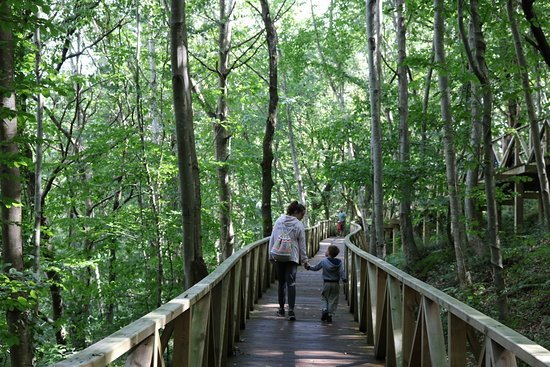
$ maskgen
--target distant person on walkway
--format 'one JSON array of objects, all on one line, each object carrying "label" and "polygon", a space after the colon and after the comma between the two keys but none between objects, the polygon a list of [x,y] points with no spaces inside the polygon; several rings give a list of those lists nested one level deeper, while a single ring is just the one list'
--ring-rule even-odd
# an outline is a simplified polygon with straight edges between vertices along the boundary
[{"label": "distant person on walkway", "polygon": [[345,283],[347,282],[346,275],[342,261],[336,258],[341,250],[335,245],[329,245],[325,254],[326,258],[321,261],[316,265],[312,266],[306,266],[306,270],[316,271],[323,269],[322,275],[324,283],[322,293],[323,306],[321,320],[332,324],[332,317],[337,308],[339,299],[340,287],[339,283],[341,279]]},{"label": "distant person on walkway", "polygon": [[[273,262],[276,268],[278,281],[278,296],[279,308],[277,315],[283,317],[285,316],[285,299],[288,292],[288,320],[293,321],[296,319],[294,310],[296,297],[296,276],[298,264],[302,263],[306,269],[309,265],[306,251],[305,232],[304,226],[301,221],[305,214],[306,210],[305,206],[294,200],[287,208],[286,215],[282,214],[276,221],[269,242],[269,260]],[[289,244],[288,258],[276,250],[286,243]]]},{"label": "distant person on walkway", "polygon": [[339,236],[343,236],[345,233],[345,227],[346,215],[342,208],[339,212],[338,214],[337,231]]}]

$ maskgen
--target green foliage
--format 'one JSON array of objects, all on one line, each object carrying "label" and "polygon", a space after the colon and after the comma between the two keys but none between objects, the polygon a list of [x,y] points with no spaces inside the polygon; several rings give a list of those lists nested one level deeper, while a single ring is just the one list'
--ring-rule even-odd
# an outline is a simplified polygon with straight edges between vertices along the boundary
[{"label": "green foliage", "polygon": [[[33,318],[38,364],[50,364],[124,326],[157,306],[180,293],[183,282],[181,214],[173,116],[168,28],[170,16],[163,3],[148,0],[105,2],[87,1],[10,1],[15,19],[0,22],[14,27],[16,67],[15,72],[17,111],[0,110],[3,118],[17,118],[19,155],[0,157],[0,164],[21,168],[22,202],[2,205],[21,205],[24,212],[23,234],[26,268],[32,265],[33,189],[37,120],[37,93],[45,97],[42,186],[45,190],[41,268],[57,277],[38,280],[25,272],[0,277],[0,309],[38,310],[40,316],[53,317],[49,286],[60,286],[65,307],[63,316],[52,323]],[[294,3],[289,12],[278,12],[283,1],[271,1],[272,13],[282,15],[276,20],[279,39],[279,108],[275,139],[273,214],[274,218],[298,195],[290,151],[288,121],[292,123],[300,169],[307,198],[308,216],[312,221],[331,217],[338,206],[357,204],[357,192],[371,185],[370,109],[367,71],[364,0],[314,2],[315,21],[308,1]],[[445,225],[448,205],[437,73],[446,73],[450,80],[454,134],[459,174],[481,162],[471,147],[470,83],[477,83],[469,68],[454,24],[456,4],[446,3],[446,41],[447,65],[436,65],[432,59],[433,4],[414,0],[406,8],[409,93],[410,162],[403,164],[398,160],[399,137],[396,77],[397,57],[392,5],[384,2],[382,86],[382,137],[384,168],[384,200],[388,217],[395,217],[403,186],[411,188],[413,224]],[[227,164],[231,172],[232,214],[237,249],[261,236],[261,162],[268,96],[268,62],[262,20],[250,3],[238,1],[235,7],[228,94],[231,149]],[[218,42],[217,3],[203,0],[187,1],[191,77],[210,109],[201,106],[198,92],[193,95],[195,134],[201,182],[203,255],[210,271],[217,266],[219,233],[217,180],[211,114],[220,95],[217,76]],[[479,4],[495,101],[493,115],[494,135],[508,130],[509,105],[519,103],[519,124],[526,122],[522,88],[502,1],[494,3]],[[511,301],[518,313],[510,322],[538,340],[550,339],[526,314],[531,305],[543,309],[548,297],[547,273],[542,264],[548,256],[544,239],[528,235],[505,244],[504,253],[509,295],[527,294],[530,298]],[[424,255],[415,270],[420,278],[431,280],[441,288],[490,314],[495,301],[486,259],[468,259],[475,285],[465,290],[456,289],[453,250],[436,244],[423,244]],[[533,90],[540,93],[540,120],[549,108],[545,98],[548,75],[535,49],[526,47]],[[8,345],[16,341],[8,334],[4,315],[0,315],[0,366],[6,358]],[[534,4],[543,28],[548,25],[546,2]],[[62,328],[68,332],[67,347],[55,343],[55,331]],[[398,266],[405,265],[401,253],[387,259]],[[38,27],[43,45],[39,50],[32,36]],[[41,56],[39,84],[35,74],[37,50]],[[154,119],[160,126],[161,136],[154,136],[150,129]],[[484,193],[481,188],[472,193],[478,203],[484,203]],[[501,201],[511,197],[505,186],[498,192]],[[526,34],[529,25],[520,18],[521,29]],[[542,325],[548,322],[547,315],[541,312]],[[430,92],[425,105],[424,94],[429,86]]]}]

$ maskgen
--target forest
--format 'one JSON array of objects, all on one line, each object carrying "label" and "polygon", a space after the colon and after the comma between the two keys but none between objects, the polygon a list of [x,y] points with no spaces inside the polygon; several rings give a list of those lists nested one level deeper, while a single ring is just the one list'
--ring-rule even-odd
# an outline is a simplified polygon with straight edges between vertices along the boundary
[{"label": "forest", "polygon": [[0,166],[1,245],[0,252],[0,366],[41,366],[59,361],[117,330],[185,291],[238,249],[271,233],[273,221],[293,199],[307,207],[305,226],[327,219],[335,221],[340,208],[363,227],[372,253],[512,327],[546,348],[550,347],[550,193],[545,158],[549,154],[550,2],[539,0],[452,1],[358,0],[0,0],[0,89],[1,93]]}]

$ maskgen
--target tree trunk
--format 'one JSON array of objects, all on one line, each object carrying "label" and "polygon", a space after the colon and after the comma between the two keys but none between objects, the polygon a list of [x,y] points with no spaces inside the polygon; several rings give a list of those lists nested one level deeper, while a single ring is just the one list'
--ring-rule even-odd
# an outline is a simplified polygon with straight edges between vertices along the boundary
[{"label": "tree trunk", "polygon": [[[461,230],[460,221],[460,213],[459,196],[457,184],[457,178],[456,159],[453,138],[454,131],[452,126],[451,105],[448,75],[439,71],[438,76],[440,92],[442,122],[443,120],[445,160],[448,191],[450,207],[451,227],[457,265],[457,274],[459,283],[461,287],[466,286],[467,281],[465,261],[461,246],[463,242],[464,235]],[[434,39],[435,61],[442,70],[446,61],[444,47],[444,19],[443,14],[444,4],[443,0],[434,0],[434,6],[435,10],[434,19]]]},{"label": "tree trunk", "polygon": [[489,78],[489,72],[486,64],[485,55],[486,47],[478,11],[477,0],[470,0],[470,11],[475,49],[475,59],[470,49],[463,25],[463,13],[462,0],[458,0],[458,20],[460,33],[464,44],[469,64],[480,82],[483,99],[482,112],[483,156],[483,165],[487,212],[487,239],[489,243],[495,288],[497,294],[499,313],[499,318],[504,321],[507,317],[507,300],[503,272],[502,255],[500,247],[499,226],[497,215],[497,207],[492,145],[492,114],[493,96]]},{"label": "tree trunk", "polygon": [[435,57],[434,53],[433,44],[432,46],[432,53],[430,63],[426,74],[425,81],[425,85],[422,102],[422,115],[421,132],[420,155],[421,159],[423,160],[426,154],[427,134],[427,125],[428,115],[429,99],[431,87],[431,82],[433,71],[433,62]]},{"label": "tree trunk", "polygon": [[[157,267],[155,272],[156,280],[155,304],[159,307],[162,305],[162,297],[164,278],[163,251],[162,247],[163,243],[162,239],[160,219],[159,196],[155,187],[154,179],[152,176],[146,148],[146,131],[143,112],[143,103],[140,74],[141,30],[141,15],[138,1],[136,1],[136,46],[134,79],[136,91],[136,97],[135,108],[140,135],[141,149],[142,156],[141,159],[146,173],[147,183],[148,197],[153,217],[154,232],[155,236],[148,241],[156,256],[156,263]],[[153,105],[153,116],[156,112],[154,103]],[[153,140],[159,137],[153,135]]]},{"label": "tree trunk", "polygon": [[216,121],[214,124],[215,158],[217,163],[217,168],[219,207],[220,234],[219,245],[220,250],[219,259],[220,263],[227,258],[233,253],[234,245],[234,233],[232,220],[231,218],[232,206],[229,168],[227,163],[230,153],[230,142],[231,136],[229,132],[227,124],[228,113],[228,102],[227,97],[228,93],[227,78],[230,70],[228,68],[231,45],[231,16],[234,6],[234,0],[220,0],[219,4],[220,8],[219,29],[219,56],[218,83],[219,91],[216,115]]},{"label": "tree trunk", "polygon": [[193,114],[191,100],[191,88],[188,67],[188,57],[185,6],[185,0],[171,0],[171,20],[170,24],[171,44],[171,62],[173,99],[176,128],[177,150],[183,230],[183,251],[184,255],[185,289],[188,289],[207,275],[207,268],[202,256],[201,237],[200,232],[201,228],[200,211],[200,190],[198,176],[198,163],[196,155],[193,124]]},{"label": "tree trunk", "polygon": [[406,33],[405,20],[403,14],[405,4],[405,0],[395,0],[395,17],[398,51],[398,83],[399,105],[399,159],[402,168],[405,173],[402,177],[401,183],[400,220],[401,241],[407,266],[412,268],[419,256],[414,238],[411,214],[411,199],[414,188],[414,183],[409,172],[410,164],[410,148],[408,118],[409,105],[408,100],[408,79],[406,61]]},{"label": "tree trunk", "polygon": [[373,174],[373,231],[372,231],[376,249],[376,255],[381,258],[385,258],[386,254],[386,249],[384,240],[383,223],[383,194],[382,159],[380,101],[380,77],[379,73],[380,49],[380,24],[375,19],[379,10],[378,0],[367,0],[367,21],[368,55],[369,83],[369,88],[371,116],[371,143]]},{"label": "tree trunk", "polygon": [[[21,192],[20,171],[17,165],[6,163],[6,159],[15,160],[19,154],[18,146],[15,140],[17,136],[17,126],[14,84],[14,42],[11,28],[12,22],[11,5],[8,1],[2,0],[0,4],[0,11],[3,21],[3,25],[0,29],[0,96],[3,115],[0,127],[0,151],[4,158],[0,163],[0,191],[2,195],[1,215],[2,239],[4,263],[11,264],[11,267],[19,272],[24,272],[23,250]],[[10,358],[12,367],[29,367],[33,365],[33,357],[32,336],[29,317],[30,310],[21,310],[16,307],[11,310],[6,310],[6,317],[9,334],[17,338],[18,342],[10,346]],[[18,304],[17,297],[28,298],[22,292],[18,291],[7,295],[14,304]],[[6,275],[12,278],[16,276],[12,274],[6,268]],[[24,281],[22,278],[17,281]]]},{"label": "tree trunk", "polygon": [[515,18],[515,12],[513,2],[509,0],[507,2],[507,11],[513,38],[516,55],[520,71],[524,96],[526,104],[532,139],[533,147],[540,186],[540,190],[546,228],[550,230],[550,191],[545,162],[542,152],[539,129],[529,81],[529,77],[527,72],[528,68],[527,62],[524,55],[519,32]]},{"label": "tree trunk", "polygon": [[262,17],[266,31],[266,35],[269,55],[269,98],[268,113],[263,141],[263,158],[261,163],[262,173],[262,220],[263,236],[269,236],[272,231],[272,212],[271,203],[272,189],[274,185],[272,174],[273,150],[272,146],[277,120],[278,94],[278,82],[277,69],[278,65],[277,42],[277,34],[271,17],[267,0],[260,0],[262,12]]},{"label": "tree trunk", "polygon": [[155,41],[152,39],[148,39],[149,62],[150,70],[150,79],[149,84],[152,92],[151,97],[151,130],[153,142],[159,144],[163,136],[163,131],[161,119],[161,115],[159,109],[157,99],[158,89],[156,65],[156,52]]},{"label": "tree trunk", "polygon": [[538,19],[533,7],[534,0],[521,0],[522,9],[526,20],[529,22],[532,34],[536,41],[535,47],[540,54],[543,58],[547,65],[550,67],[550,46],[548,42],[541,26],[541,23]]},{"label": "tree trunk", "polygon": [[[37,132],[35,148],[34,196],[33,202],[34,208],[34,229],[33,234],[34,250],[33,269],[36,275],[39,276],[40,270],[40,258],[42,211],[42,183],[43,137],[43,123],[44,99],[42,94],[38,92],[37,99],[37,108],[36,112]],[[35,75],[37,85],[41,86],[41,58],[42,48],[40,28],[36,28],[34,38],[36,48]]]},{"label": "tree trunk", "polygon": [[[467,167],[464,206],[466,232],[468,244],[474,250],[476,254],[481,255],[483,251],[483,243],[479,234],[481,230],[480,224],[481,214],[477,207],[477,202],[475,198],[475,191],[479,183],[479,170],[481,150],[480,146],[481,136],[480,105],[479,101],[481,98],[479,91],[477,82],[471,81],[470,86],[471,95],[470,98],[471,123],[470,138],[470,149],[468,157],[469,163]],[[470,21],[470,32],[469,41],[475,55],[475,48],[473,24]]]},{"label": "tree trunk", "polygon": [[[293,130],[292,111],[290,103],[286,103],[285,108],[288,130],[289,145],[290,145],[294,173],[294,177],[296,181],[297,186],[298,198],[300,203],[307,207],[306,204],[306,194],[304,190],[303,185],[302,177],[300,171],[300,167],[295,141]],[[282,77],[282,89],[284,97],[288,97],[287,93],[286,74],[286,70]],[[308,227],[308,218],[307,214],[302,220],[305,227]]]}]

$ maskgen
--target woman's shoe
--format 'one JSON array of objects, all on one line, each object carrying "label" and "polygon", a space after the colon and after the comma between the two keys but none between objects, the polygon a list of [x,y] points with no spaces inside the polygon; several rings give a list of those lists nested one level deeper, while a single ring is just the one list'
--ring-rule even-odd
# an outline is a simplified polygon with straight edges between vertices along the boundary
[{"label": "woman's shoe", "polygon": [[288,313],[288,320],[291,321],[295,321],[296,319],[295,314],[293,310],[290,310]]}]

